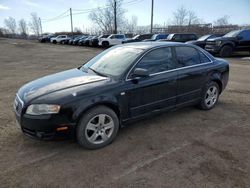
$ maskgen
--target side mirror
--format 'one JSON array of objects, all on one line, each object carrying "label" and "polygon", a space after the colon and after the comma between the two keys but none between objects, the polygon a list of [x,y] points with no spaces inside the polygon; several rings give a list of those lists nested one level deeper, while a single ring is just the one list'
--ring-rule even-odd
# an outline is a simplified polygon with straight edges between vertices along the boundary
[{"label": "side mirror", "polygon": [[149,76],[149,73],[147,69],[140,68],[136,68],[135,70],[134,68],[134,71],[132,75],[133,78],[140,78],[144,77],[144,78]]}]

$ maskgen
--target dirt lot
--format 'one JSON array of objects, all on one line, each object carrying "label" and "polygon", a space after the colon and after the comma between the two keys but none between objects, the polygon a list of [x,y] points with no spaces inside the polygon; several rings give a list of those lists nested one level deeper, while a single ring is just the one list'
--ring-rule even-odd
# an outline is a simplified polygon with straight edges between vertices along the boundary
[{"label": "dirt lot", "polygon": [[250,187],[250,60],[243,60],[241,56],[228,59],[231,67],[229,86],[222,95],[216,108],[210,111],[201,111],[193,107],[185,108],[175,112],[166,113],[159,116],[132,124],[124,128],[120,131],[117,139],[108,147],[95,151],[91,151],[80,148],[74,140],[54,141],[47,142],[34,140],[25,136],[16,128],[12,105],[16,90],[25,83],[39,77],[78,66],[83,62],[101,51],[101,49],[45,44],[39,44],[35,42],[5,39],[0,39],[0,170],[0,187],[140,187],[246,187]]}]

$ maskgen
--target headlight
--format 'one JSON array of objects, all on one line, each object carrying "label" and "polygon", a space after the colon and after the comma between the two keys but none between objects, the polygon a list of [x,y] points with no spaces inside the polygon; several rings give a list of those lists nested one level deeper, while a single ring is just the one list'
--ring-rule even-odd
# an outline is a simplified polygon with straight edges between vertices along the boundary
[{"label": "headlight", "polygon": [[216,46],[219,46],[221,43],[221,41],[217,41],[215,42]]},{"label": "headlight", "polygon": [[54,114],[59,113],[60,109],[60,106],[58,105],[41,104],[33,104],[35,105],[31,105],[27,108],[26,113],[26,114],[33,115],[51,114]]}]

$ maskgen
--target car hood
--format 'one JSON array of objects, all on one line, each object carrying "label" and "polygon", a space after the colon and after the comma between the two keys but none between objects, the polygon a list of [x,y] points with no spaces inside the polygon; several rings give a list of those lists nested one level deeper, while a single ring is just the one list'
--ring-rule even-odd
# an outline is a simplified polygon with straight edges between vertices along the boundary
[{"label": "car hood", "polygon": [[27,102],[41,96],[65,89],[71,88],[77,86],[94,83],[94,82],[98,82],[107,80],[108,78],[84,72],[78,69],[72,69],[70,70],[69,70],[50,75],[41,78],[30,82],[21,87],[18,92],[19,97],[26,102]]},{"label": "car hood", "polygon": [[206,40],[209,41],[222,41],[233,40],[237,39],[234,37],[217,37],[215,38]]},{"label": "car hood", "polygon": [[187,44],[194,44],[200,42],[204,42],[202,41],[193,40],[185,42]]}]

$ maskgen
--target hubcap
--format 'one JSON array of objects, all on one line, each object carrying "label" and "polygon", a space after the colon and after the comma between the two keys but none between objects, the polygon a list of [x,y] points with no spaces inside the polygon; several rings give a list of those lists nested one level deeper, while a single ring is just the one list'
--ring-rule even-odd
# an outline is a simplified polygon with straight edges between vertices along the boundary
[{"label": "hubcap", "polygon": [[207,91],[205,99],[205,105],[206,103],[207,107],[211,107],[216,103],[218,95],[218,91],[216,87],[215,86],[211,86]]},{"label": "hubcap", "polygon": [[112,118],[106,114],[99,114],[92,118],[88,123],[85,130],[85,135],[88,141],[93,144],[100,144],[108,140],[111,136],[114,130],[114,123]]}]

